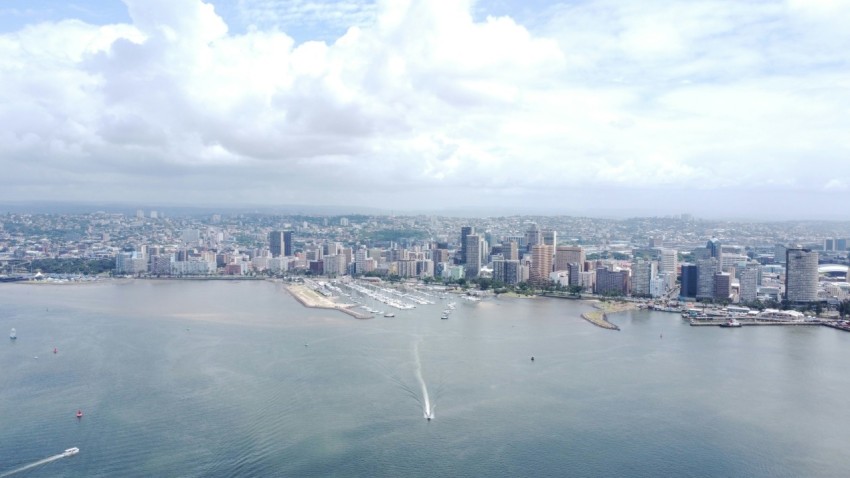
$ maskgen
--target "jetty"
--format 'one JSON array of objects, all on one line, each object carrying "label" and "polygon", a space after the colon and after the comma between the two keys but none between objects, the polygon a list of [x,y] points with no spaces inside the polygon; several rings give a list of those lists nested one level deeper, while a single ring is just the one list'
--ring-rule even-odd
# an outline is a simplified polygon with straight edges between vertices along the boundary
[{"label": "jetty", "polygon": [[353,310],[354,304],[339,304],[304,285],[296,284],[287,284],[284,287],[293,297],[305,307],[312,308],[335,310],[345,313],[358,319],[369,319],[374,317],[371,313],[364,313]]},{"label": "jetty", "polygon": [[618,326],[612,323],[607,320],[607,314],[637,309],[637,305],[632,302],[594,302],[593,306],[596,310],[583,313],[581,317],[591,323],[599,327],[611,330],[621,330]]}]

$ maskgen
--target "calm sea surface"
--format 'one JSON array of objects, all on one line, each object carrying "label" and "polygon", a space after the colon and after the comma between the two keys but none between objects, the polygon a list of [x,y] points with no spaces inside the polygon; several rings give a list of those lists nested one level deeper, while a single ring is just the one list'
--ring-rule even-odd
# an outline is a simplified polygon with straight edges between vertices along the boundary
[{"label": "calm sea surface", "polygon": [[[0,284],[0,476],[53,477],[411,476],[850,477],[850,412],[850,333],[816,327],[749,327],[734,329],[688,327],[676,314],[633,312],[611,316],[621,332],[596,328],[578,317],[588,304],[559,299],[493,299],[475,303],[459,300],[450,320],[441,320],[442,303],[396,312],[396,317],[358,320],[342,313],[303,308],[277,284],[266,282],[135,281],[81,285]],[[81,453],[16,471],[76,445]],[[422,382],[434,407],[435,420],[425,421]],[[18,341],[5,338],[12,327],[17,329]],[[73,416],[78,408],[86,415],[79,421]]]}]

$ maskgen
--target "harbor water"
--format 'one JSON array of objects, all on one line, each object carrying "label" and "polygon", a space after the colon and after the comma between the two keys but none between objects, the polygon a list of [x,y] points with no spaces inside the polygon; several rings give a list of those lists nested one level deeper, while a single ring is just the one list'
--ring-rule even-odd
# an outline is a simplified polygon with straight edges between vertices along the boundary
[{"label": "harbor water", "polygon": [[[0,476],[55,477],[175,476],[180,477],[285,476],[441,476],[820,477],[845,476],[850,468],[850,419],[844,409],[850,390],[850,334],[825,327],[691,327],[676,314],[635,310],[608,316],[621,331],[598,328],[579,317],[591,307],[581,300],[499,298],[473,302],[454,297],[364,321],[339,312],[302,307],[277,283],[261,281],[138,281],[71,285],[0,284],[0,325],[6,334],[14,326],[18,339],[0,342]],[[26,467],[78,446],[80,453]],[[457,302],[447,321],[440,318],[449,301]],[[390,311],[373,301],[369,307]]]}]

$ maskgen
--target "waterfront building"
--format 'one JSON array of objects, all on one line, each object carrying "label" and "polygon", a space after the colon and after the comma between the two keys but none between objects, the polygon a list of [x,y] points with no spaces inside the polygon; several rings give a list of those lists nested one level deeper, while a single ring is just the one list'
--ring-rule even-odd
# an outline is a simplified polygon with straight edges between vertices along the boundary
[{"label": "waterfront building", "polygon": [[532,265],[531,265],[529,281],[538,286],[544,286],[548,284],[549,280],[549,274],[552,270],[552,246],[541,244],[532,245]]},{"label": "waterfront building", "polygon": [[617,271],[611,270],[607,267],[598,267],[596,270],[596,294],[601,295],[626,295],[629,290],[629,270],[621,270]]},{"label": "waterfront building", "polygon": [[697,261],[697,278],[696,299],[713,300],[715,295],[714,290],[714,275],[720,271],[719,266],[719,261],[713,257],[712,258],[704,259]]},{"label": "waterfront building", "polygon": [[719,271],[714,274],[713,280],[714,284],[714,292],[713,299],[718,302],[727,301],[730,299],[731,291],[731,274],[724,272],[719,272]]},{"label": "waterfront building", "polygon": [[680,298],[695,298],[697,291],[697,274],[698,270],[696,265],[692,264],[682,264],[681,269]]},{"label": "waterfront building", "polygon": [[460,256],[461,264],[465,264],[467,259],[467,236],[475,234],[475,230],[473,226],[463,226],[461,228],[460,245],[461,245],[460,252]]},{"label": "waterfront building", "polygon": [[582,271],[580,264],[574,263],[569,263],[566,270],[568,271],[569,283],[572,286],[579,285],[580,276],[579,276]]},{"label": "waterfront building", "polygon": [[739,280],[739,301],[743,303],[750,303],[756,301],[758,293],[759,277],[759,271],[757,267],[749,266],[740,271]]},{"label": "waterfront building", "polygon": [[640,259],[632,262],[631,287],[631,294],[635,296],[651,296],[651,283],[657,276],[657,263],[653,261],[648,261]]},{"label": "waterfront building", "polygon": [[787,248],[786,255],[785,297],[788,302],[793,303],[797,303],[814,302],[818,300],[817,294],[818,288],[818,253],[809,249],[805,249],[800,247]]},{"label": "waterfront building", "polygon": [[577,264],[581,268],[586,259],[584,250],[579,246],[557,246],[555,250],[555,270],[568,270],[569,264]]},{"label": "waterfront building", "polygon": [[464,259],[466,278],[477,278],[482,267],[482,240],[480,236],[476,234],[470,234],[465,237],[464,249],[465,253]]},{"label": "waterfront building", "polygon": [[579,272],[578,276],[579,279],[577,284],[570,284],[573,285],[577,285],[582,287],[584,291],[593,291],[596,286],[596,270],[588,270],[590,271]]}]

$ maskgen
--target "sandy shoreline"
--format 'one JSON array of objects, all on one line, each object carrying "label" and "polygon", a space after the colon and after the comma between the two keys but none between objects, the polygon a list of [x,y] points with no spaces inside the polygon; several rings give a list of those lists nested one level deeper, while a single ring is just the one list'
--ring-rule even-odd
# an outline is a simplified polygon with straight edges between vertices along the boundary
[{"label": "sandy shoreline", "polygon": [[374,317],[370,314],[362,313],[352,310],[353,304],[339,304],[303,285],[293,284],[287,284],[283,286],[295,299],[305,307],[312,308],[335,310],[345,313],[359,319],[368,319]]}]

